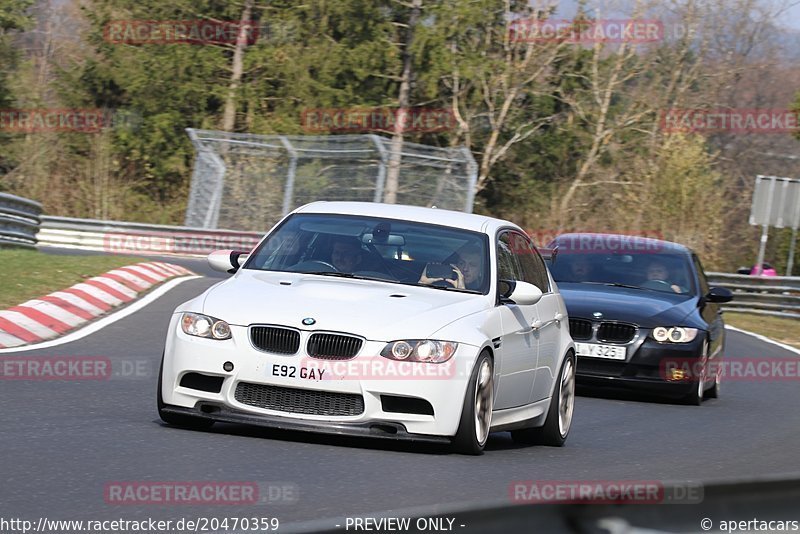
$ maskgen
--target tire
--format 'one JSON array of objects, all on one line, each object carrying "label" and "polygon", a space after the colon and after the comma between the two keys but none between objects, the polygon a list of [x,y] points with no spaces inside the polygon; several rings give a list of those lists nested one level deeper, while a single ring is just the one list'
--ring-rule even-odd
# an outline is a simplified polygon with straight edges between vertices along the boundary
[{"label": "tire", "polygon": [[702,370],[700,375],[698,378],[696,387],[693,387],[691,391],[684,397],[683,402],[688,405],[697,406],[703,405],[702,404],[705,392],[705,385],[708,362],[707,356],[708,354],[709,345],[708,341],[704,341],[703,350],[701,358],[702,364]]},{"label": "tire", "polygon": [[488,352],[484,351],[479,356],[474,367],[464,398],[462,412],[457,433],[453,441],[453,449],[461,454],[478,455],[482,454],[489,434],[493,404],[494,389],[493,376],[493,361]]},{"label": "tire", "polygon": [[197,430],[205,430],[210,428],[215,424],[213,420],[185,415],[167,413],[163,410],[166,405],[163,401],[162,392],[162,382],[164,359],[163,353],[159,371],[157,389],[157,407],[159,416],[161,420],[170,425]]},{"label": "tire", "polygon": [[559,447],[563,446],[568,436],[571,425],[574,410],[575,388],[575,374],[576,370],[574,353],[570,352],[565,358],[558,376],[558,380],[553,392],[545,424],[541,427],[515,430],[511,432],[512,438],[516,443],[528,445],[543,445]]},{"label": "tire", "polygon": [[720,390],[719,375],[716,375],[715,378],[714,385],[709,389],[705,391],[705,398],[714,399],[719,398],[720,394]]},{"label": "tire", "polygon": [[720,397],[720,384],[722,372],[722,367],[720,358],[719,357],[715,360],[716,364],[712,367],[716,368],[714,382],[713,386],[705,392],[706,398],[711,398],[715,399]]}]

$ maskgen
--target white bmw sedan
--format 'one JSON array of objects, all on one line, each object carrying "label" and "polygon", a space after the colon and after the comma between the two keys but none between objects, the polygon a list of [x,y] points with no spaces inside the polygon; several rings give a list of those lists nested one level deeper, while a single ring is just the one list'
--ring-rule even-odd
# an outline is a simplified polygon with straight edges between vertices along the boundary
[{"label": "white bmw sedan", "polygon": [[158,386],[158,411],[165,423],[203,429],[218,421],[341,434],[450,443],[461,453],[481,454],[490,432],[510,431],[515,441],[560,446],[566,441],[572,419],[575,382],[575,356],[564,302],[543,260],[525,233],[513,223],[478,215],[428,208],[372,203],[317,202],[297,209],[276,225],[251,253],[220,251],[209,255],[211,267],[236,274],[178,307],[171,317]]}]

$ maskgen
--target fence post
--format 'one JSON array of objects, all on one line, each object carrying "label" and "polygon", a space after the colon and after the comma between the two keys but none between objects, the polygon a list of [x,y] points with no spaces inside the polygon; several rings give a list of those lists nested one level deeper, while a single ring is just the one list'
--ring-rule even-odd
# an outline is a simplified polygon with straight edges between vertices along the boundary
[{"label": "fence post", "polygon": [[297,153],[286,136],[280,136],[280,140],[289,154],[290,160],[282,208],[282,216],[286,216],[291,210],[297,162]]}]

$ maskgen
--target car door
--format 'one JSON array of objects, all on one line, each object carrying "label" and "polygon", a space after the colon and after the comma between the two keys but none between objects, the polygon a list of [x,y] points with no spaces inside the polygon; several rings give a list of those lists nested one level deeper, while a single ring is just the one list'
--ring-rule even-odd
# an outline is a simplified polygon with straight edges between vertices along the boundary
[{"label": "car door", "polygon": [[[703,319],[708,324],[710,342],[709,353],[710,357],[715,358],[723,348],[724,334],[724,325],[721,308],[719,304],[708,302],[704,299],[699,299],[699,311]],[[702,266],[697,256],[693,254],[692,257],[697,277],[698,287],[698,291],[701,297],[709,293],[709,286]]]},{"label": "car door", "polygon": [[[529,403],[535,377],[538,358],[538,338],[532,325],[539,320],[535,305],[521,305],[498,302],[501,327],[501,349],[502,359],[497,393],[494,405],[495,410],[524,406]],[[498,279],[504,280],[524,280],[518,260],[511,247],[511,232],[506,230],[499,233],[496,243]]]},{"label": "car door", "polygon": [[537,286],[543,293],[542,299],[536,304],[537,318],[535,325],[534,334],[538,341],[538,356],[535,379],[531,390],[529,402],[534,402],[549,397],[556,375],[559,371],[558,366],[561,350],[563,320],[566,316],[566,310],[562,309],[562,303],[558,295],[553,292],[545,263],[531,241],[526,235],[516,232],[510,232],[512,250],[520,267],[523,280]]}]

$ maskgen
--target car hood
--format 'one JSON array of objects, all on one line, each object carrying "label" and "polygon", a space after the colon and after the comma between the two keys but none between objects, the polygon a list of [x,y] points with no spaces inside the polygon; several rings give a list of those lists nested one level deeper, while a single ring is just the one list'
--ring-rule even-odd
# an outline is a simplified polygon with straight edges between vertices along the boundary
[{"label": "car hood", "polygon": [[[487,309],[488,302],[485,296],[435,289],[379,282],[294,273],[242,270],[235,276],[207,290],[201,312],[236,325],[265,324],[284,325],[304,330],[321,330],[353,333],[371,340],[388,341],[405,338],[424,338],[460,318]],[[301,323],[304,318],[313,318],[315,322],[312,327]]]},{"label": "car hood", "polygon": [[577,317],[592,319],[595,312],[602,313],[604,319],[633,323],[644,327],[667,326],[695,326],[686,322],[692,313],[697,310],[698,298],[694,297],[645,289],[634,289],[582,283],[570,283],[560,282],[559,287],[570,317]]}]

